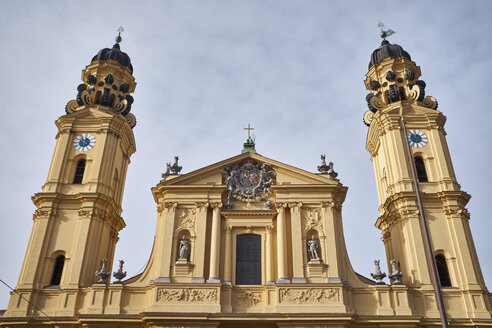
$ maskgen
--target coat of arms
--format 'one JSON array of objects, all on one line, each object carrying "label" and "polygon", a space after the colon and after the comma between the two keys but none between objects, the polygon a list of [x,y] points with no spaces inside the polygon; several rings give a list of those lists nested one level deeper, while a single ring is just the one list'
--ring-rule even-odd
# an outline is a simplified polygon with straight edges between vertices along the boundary
[{"label": "coat of arms", "polygon": [[[228,165],[224,166],[224,170],[222,172],[228,191],[228,199],[224,206],[230,210],[233,206],[233,199],[250,202],[253,201],[261,201],[271,194],[270,188],[273,183],[273,178],[276,174],[271,168],[270,164],[264,163],[257,163],[251,160],[248,160],[242,164]],[[270,203],[267,201],[265,205],[268,207]]]}]

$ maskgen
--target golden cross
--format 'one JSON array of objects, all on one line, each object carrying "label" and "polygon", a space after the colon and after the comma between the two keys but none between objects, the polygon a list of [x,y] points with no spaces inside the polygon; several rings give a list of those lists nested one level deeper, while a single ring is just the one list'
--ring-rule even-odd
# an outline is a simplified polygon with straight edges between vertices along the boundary
[{"label": "golden cross", "polygon": [[250,138],[250,131],[255,129],[253,128],[251,128],[250,125],[249,123],[247,128],[244,128],[244,130],[248,130],[248,138]]}]

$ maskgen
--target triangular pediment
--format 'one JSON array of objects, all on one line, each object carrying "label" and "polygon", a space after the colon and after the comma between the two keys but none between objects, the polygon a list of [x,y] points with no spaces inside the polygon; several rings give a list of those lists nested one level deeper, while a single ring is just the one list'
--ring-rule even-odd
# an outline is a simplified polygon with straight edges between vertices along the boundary
[{"label": "triangular pediment", "polygon": [[275,180],[275,184],[278,185],[338,185],[339,181],[332,179],[328,174],[317,174],[306,171],[271,159],[257,154],[249,153],[244,153],[182,175],[172,176],[172,175],[160,183],[164,186],[183,185],[203,185],[222,184],[223,180],[222,171],[226,165],[233,165],[238,164],[240,165],[248,160],[252,160],[259,163],[266,163],[270,165],[272,170],[276,173]]}]

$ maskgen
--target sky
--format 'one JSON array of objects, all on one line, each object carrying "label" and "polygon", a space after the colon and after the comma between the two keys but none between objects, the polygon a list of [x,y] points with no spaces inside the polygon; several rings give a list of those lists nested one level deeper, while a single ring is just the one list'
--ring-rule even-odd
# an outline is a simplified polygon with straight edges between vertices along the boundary
[{"label": "sky", "polygon": [[[470,226],[487,286],[492,287],[492,249],[490,241],[492,222],[489,217],[491,169],[492,111],[489,98],[492,73],[492,2],[488,1],[268,1],[142,1],[46,1],[2,0],[0,4],[0,98],[1,118],[0,205],[2,210],[0,236],[0,278],[12,286],[16,285],[32,226],[32,217],[35,207],[30,199],[45,182],[54,148],[56,131],[54,121],[63,114],[66,103],[75,98],[82,70],[101,48],[112,47],[118,26],[125,27],[121,49],[131,57],[137,84],[132,111],[138,120],[134,131],[137,148],[127,172],[122,215],[127,225],[120,233],[114,263],[123,258],[128,276],[136,275],[146,265],[152,248],[157,211],[150,188],[158,183],[167,163],[178,154],[183,174],[239,154],[247,134],[243,129],[250,123],[254,129],[257,150],[261,155],[314,173],[323,153],[332,161],[341,183],[349,188],[342,212],[346,246],[354,269],[365,277],[374,271],[373,259],[386,259],[380,231],[373,226],[378,216],[378,203],[373,167],[365,147],[367,128],[361,121],[366,107],[364,81],[372,51],[380,46],[378,21],[397,32],[389,42],[400,44],[421,68],[423,80],[427,83],[426,94],[434,96],[446,118],[447,139],[458,181],[472,197],[467,207],[471,214]],[[0,284],[0,310],[8,307],[9,289]]]}]

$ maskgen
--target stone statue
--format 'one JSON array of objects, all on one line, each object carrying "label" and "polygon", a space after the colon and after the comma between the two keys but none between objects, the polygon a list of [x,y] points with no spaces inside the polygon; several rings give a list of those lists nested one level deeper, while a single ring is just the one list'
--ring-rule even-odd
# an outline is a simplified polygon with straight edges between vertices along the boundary
[{"label": "stone statue", "polygon": [[336,179],[338,175],[338,173],[334,171],[333,166],[333,162],[329,162],[329,163],[330,164],[326,165],[326,156],[327,155],[323,154],[321,156],[321,165],[320,165],[317,167],[319,172],[322,174],[328,174],[332,179]]},{"label": "stone statue", "polygon": [[178,175],[180,172],[182,168],[182,166],[179,166],[178,163],[179,157],[177,156],[174,157],[175,162],[174,163],[170,168],[171,174],[176,175]]},{"label": "stone statue", "polygon": [[390,261],[391,265],[391,273],[389,276],[390,279],[394,281],[393,282],[392,284],[397,285],[402,284],[401,280],[403,276],[402,271],[401,273],[397,267],[396,260],[392,260]]},{"label": "stone statue", "polygon": [[321,157],[321,166],[320,164],[317,168],[319,172],[323,174],[327,174],[328,170],[328,166],[326,164],[326,154],[322,154]]},{"label": "stone statue", "polygon": [[386,284],[381,280],[386,277],[386,273],[382,272],[380,268],[380,260],[376,260],[374,261],[375,267],[375,273],[371,273],[371,275],[375,280],[376,278],[376,284]]},{"label": "stone statue", "polygon": [[334,171],[333,166],[333,162],[329,162],[328,166],[328,170],[327,173],[334,179],[336,179],[338,175],[338,173]]},{"label": "stone statue", "polygon": [[182,168],[182,166],[179,166],[178,163],[179,158],[180,157],[176,156],[174,158],[174,163],[172,166],[170,162],[166,163],[166,172],[161,175],[163,179],[164,179],[171,175],[179,175],[180,172]]},{"label": "stone statue", "polygon": [[309,260],[320,260],[318,252],[318,243],[316,239],[315,240],[315,235],[312,235],[312,239],[308,240],[307,242],[308,252],[308,256]]},{"label": "stone statue", "polygon": [[187,240],[185,236],[183,236],[181,240],[180,240],[178,256],[178,261],[182,261],[183,260],[188,261],[190,253],[190,244],[188,240]]},{"label": "stone statue", "polygon": [[162,173],[162,178],[166,178],[171,174],[170,169],[171,171],[171,163],[169,162],[170,163],[166,163],[166,169],[165,173]]}]

